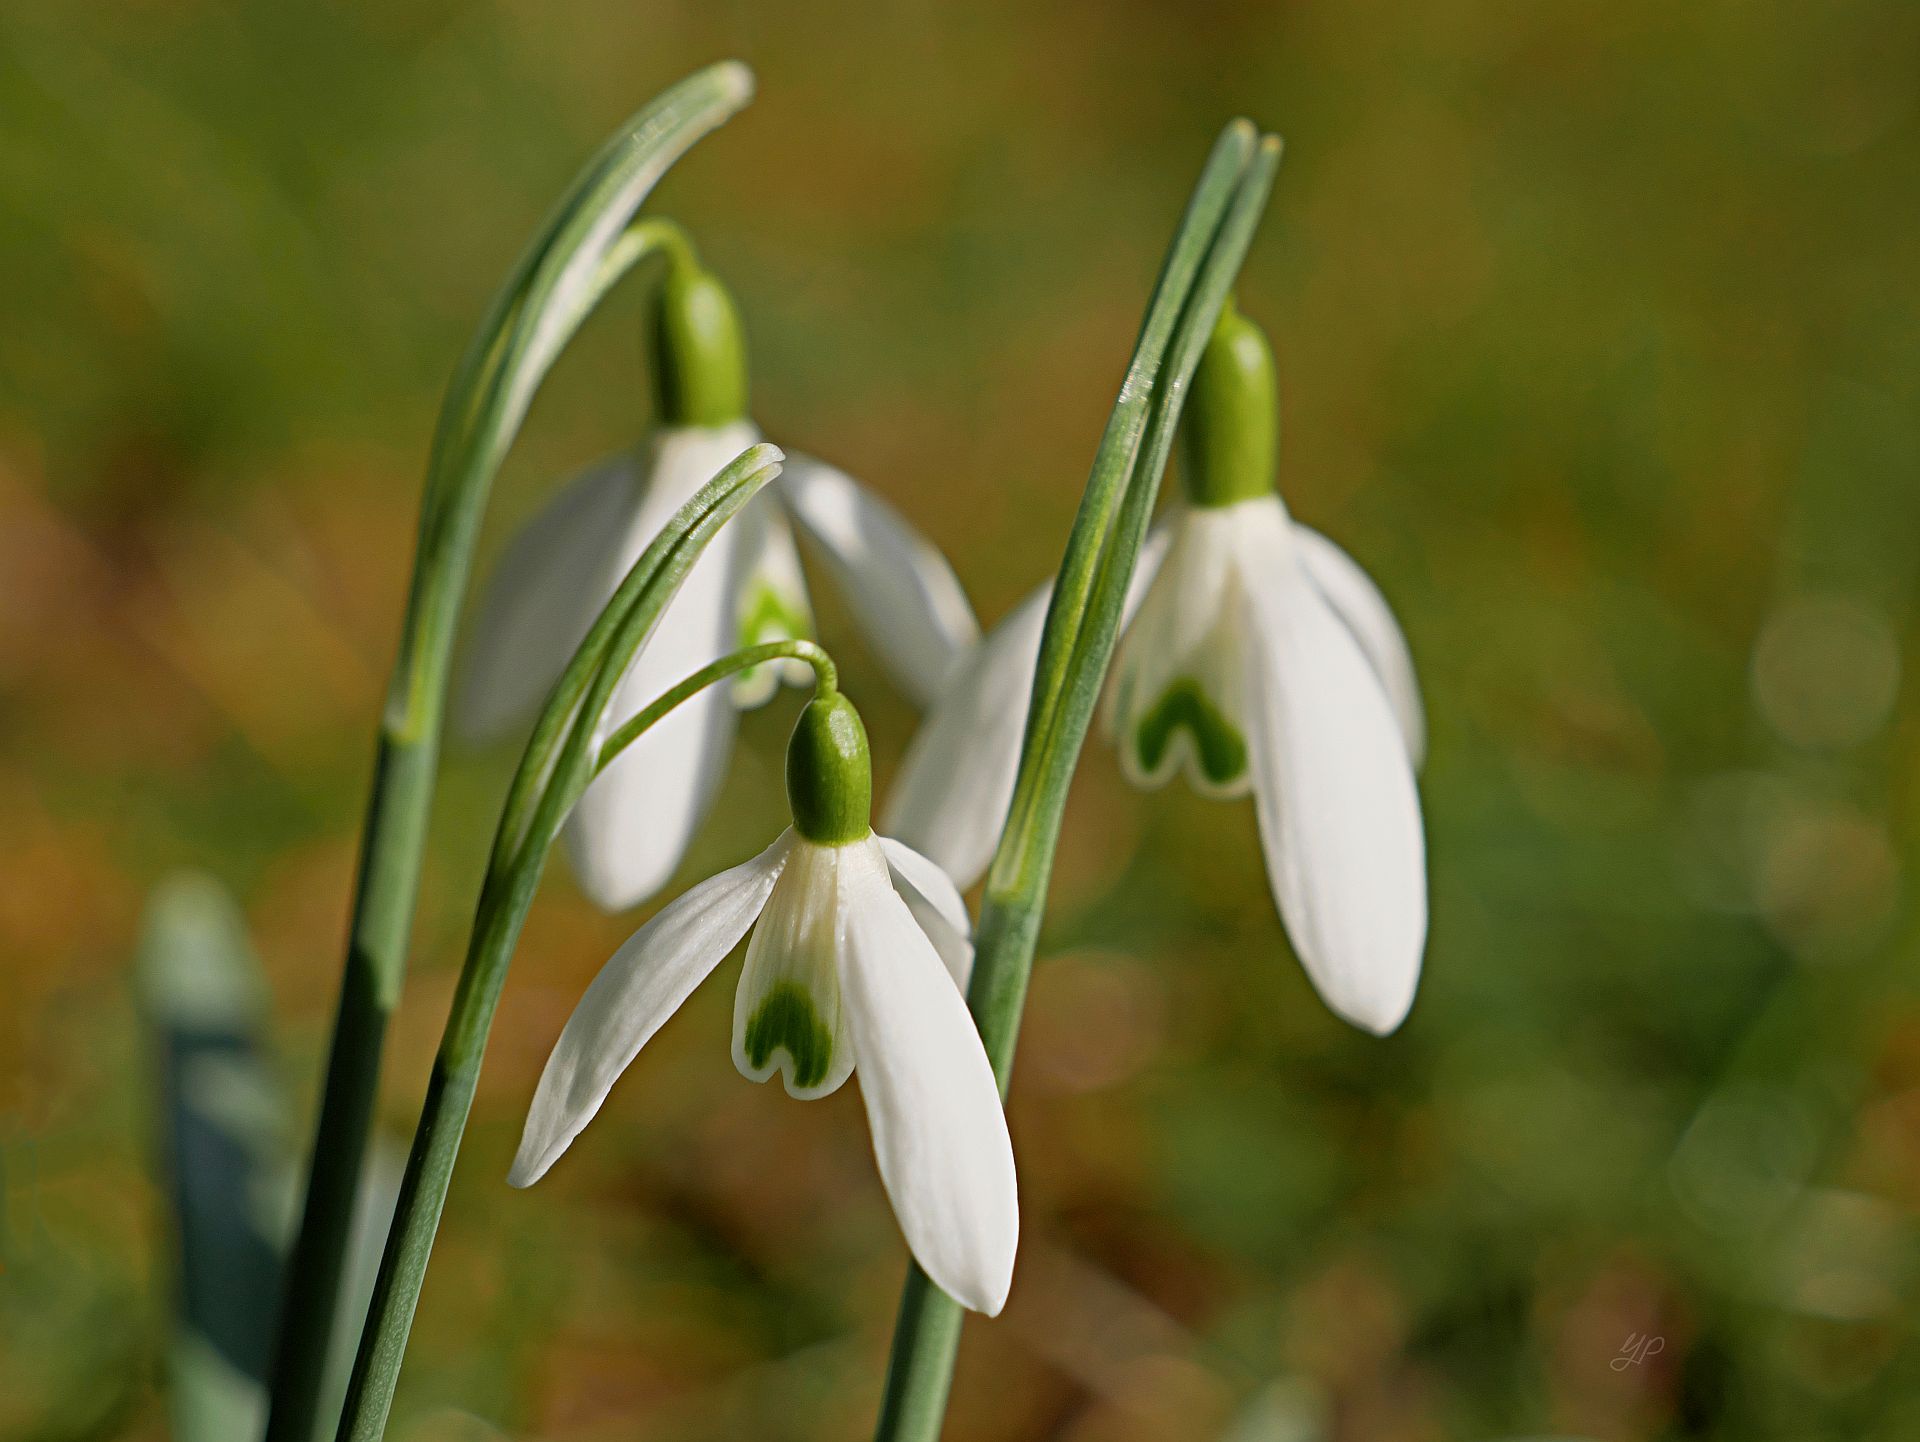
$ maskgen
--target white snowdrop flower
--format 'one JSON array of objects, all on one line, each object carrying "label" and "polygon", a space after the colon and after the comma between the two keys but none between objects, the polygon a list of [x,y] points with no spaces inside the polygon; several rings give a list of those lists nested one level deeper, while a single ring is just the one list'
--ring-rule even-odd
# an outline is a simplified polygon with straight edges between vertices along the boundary
[{"label": "white snowdrop flower", "polygon": [[[1103,712],[1125,774],[1139,786],[1159,786],[1178,773],[1209,797],[1254,799],[1271,888],[1295,949],[1324,1000],[1343,1018],[1381,1035],[1405,1018],[1416,990],[1427,925],[1424,838],[1414,775],[1425,743],[1421,704],[1408,647],[1383,596],[1356,563],[1329,539],[1291,520],[1273,485],[1277,445],[1277,403],[1271,352],[1259,327],[1228,308],[1197,371],[1181,435],[1185,496],[1171,506],[1140,555]],[[960,663],[910,749],[885,816],[888,830],[926,851],[963,885],[973,884],[990,861],[1010,803],[1046,607],[1044,591],[1025,602]]]},{"label": "white snowdrop flower", "polygon": [[736,1067],[755,1082],[779,1074],[789,1094],[804,1100],[828,1095],[857,1070],[881,1178],[911,1251],[929,1277],[963,1305],[990,1315],[999,1312],[1009,1288],[1019,1230],[1014,1158],[996,1079],[962,993],[973,958],[967,916],[958,891],[938,866],[898,841],[876,836],[869,826],[871,783],[865,734],[855,708],[837,693],[818,697],[804,708],[788,751],[787,778],[794,825],[760,856],[694,886],[640,929],[596,977],[567,1023],[539,1082],[509,1181],[526,1187],[542,1176],[598,1111],[613,1084],[655,1032],[750,930],[735,1002],[732,1047]]},{"label": "white snowdrop flower", "polygon": [[[713,275],[682,263],[663,282],[656,316],[655,349],[662,423],[634,454],[603,463],[567,486],[509,543],[480,600],[456,698],[455,723],[468,740],[484,741],[508,732],[534,713],[621,578],[669,518],[729,461],[763,437],[747,416],[743,337],[731,298]],[[781,476],[711,541],[599,719],[604,737],[670,685],[739,646],[812,635],[812,610],[795,535],[809,542],[881,662],[913,702],[929,705],[955,660],[978,642],[978,626],[951,566],[891,507],[824,462],[788,453]],[[768,701],[783,680],[796,685],[811,676],[806,664],[782,660],[741,673],[731,690],[711,687],[649,731],[590,785],[566,827],[569,856],[586,894],[609,911],[637,905],[667,883],[710,804],[730,755],[736,709]]]}]

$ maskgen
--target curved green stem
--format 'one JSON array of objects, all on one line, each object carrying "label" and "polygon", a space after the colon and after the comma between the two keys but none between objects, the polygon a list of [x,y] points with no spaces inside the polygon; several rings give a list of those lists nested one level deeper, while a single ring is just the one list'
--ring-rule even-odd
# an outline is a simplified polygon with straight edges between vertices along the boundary
[{"label": "curved green stem", "polygon": [[825,697],[837,692],[838,670],[826,650],[805,639],[790,639],[743,648],[706,666],[675,685],[616,729],[603,741],[595,766],[595,776],[605,769],[617,756],[666,715],[705,688],[742,671],[777,660],[792,659],[806,662],[815,672],[816,694]]},{"label": "curved green stem", "polygon": [[[1074,769],[1112,657],[1127,589],[1144,538],[1190,381],[1265,207],[1279,156],[1279,143],[1242,121],[1230,125],[1216,144],[1169,250],[1128,371],[1094,464],[1049,606],[1010,815],[987,879],[968,1000],[1004,1095],[1009,1079],[1057,838]],[[910,1264],[895,1332],[875,1442],[932,1442],[941,1430],[961,1328],[962,1309]]]},{"label": "curved green stem", "polygon": [[[619,615],[616,603],[604,611],[557,685],[529,740],[523,760],[511,784],[489,869],[503,870],[526,840],[533,809],[553,766],[563,729],[570,723],[589,682],[603,660]],[[788,658],[804,661],[815,670],[817,688],[825,694],[837,690],[837,669],[827,651],[812,642],[793,638],[733,652],[683,680],[622,725],[602,743],[593,771],[596,776],[624,749],[676,707],[716,681],[766,662]]]},{"label": "curved green stem", "polygon": [[519,845],[497,844],[481,892],[467,955],[435,1060],[337,1434],[341,1442],[375,1442],[382,1436],[507,968],[551,845],[566,814],[591,778],[595,751],[592,718],[601,714],[629,664],[708,542],[779,471],[780,452],[761,444],[742,453],[676,515],[635,564],[568,666],[569,677],[585,666],[590,681],[576,698],[563,680],[550,695],[535,736],[565,727],[565,738],[550,757],[529,743],[514,779],[515,794],[530,786],[536,795]]},{"label": "curved green stem", "polygon": [[751,95],[751,75],[730,62],[708,68],[670,90],[636,115],[587,166],[494,300],[450,381],[433,439],[406,613],[377,748],[354,897],[348,948],[299,1232],[291,1255],[273,1366],[267,1442],[311,1442],[316,1426],[378,1079],[384,1031],[401,989],[433,791],[456,621],[489,488],[547,371],[588,313],[628,269],[650,253],[685,254],[686,238],[666,221],[629,222],[655,182],[695,141],[740,108]]}]

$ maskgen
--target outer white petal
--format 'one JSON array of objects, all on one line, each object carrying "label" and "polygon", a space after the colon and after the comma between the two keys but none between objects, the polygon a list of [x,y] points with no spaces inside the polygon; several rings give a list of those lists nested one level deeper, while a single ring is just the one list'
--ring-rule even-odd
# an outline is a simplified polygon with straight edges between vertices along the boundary
[{"label": "outer white petal", "polygon": [[1121,625],[1123,629],[1131,623],[1166,558],[1171,541],[1171,529],[1164,519],[1152,527],[1142,545],[1123,605]]},{"label": "outer white petal", "polygon": [[970,980],[974,957],[970,919],[963,899],[954,882],[939,865],[898,840],[882,836],[878,839],[888,862],[895,887],[940,956],[959,990],[964,994]]},{"label": "outer white petal", "polygon": [[1317,531],[1296,524],[1294,531],[1297,552],[1310,578],[1353,634],[1382,683],[1392,704],[1414,768],[1418,769],[1423,759],[1426,739],[1423,707],[1409,647],[1385,597],[1369,576],[1342,548]]},{"label": "outer white petal", "polygon": [[[962,888],[973,885],[987,870],[1004,826],[1013,791],[1051,589],[1043,587],[1028,596],[958,664],[912,742],[883,812],[883,829],[931,859]],[[1166,528],[1159,525],[1146,538],[1124,604],[1122,625],[1131,617],[1156,574],[1169,543]]]},{"label": "outer white petal", "polygon": [[[772,641],[796,638],[811,639],[815,634],[810,600],[789,520],[776,495],[764,491],[752,499],[732,524],[740,530],[740,575],[737,585],[735,645],[743,648]],[[742,709],[753,709],[772,699],[782,683],[797,686],[810,684],[814,673],[804,661],[788,660],[755,667],[736,675],[732,684],[733,702]]]},{"label": "outer white petal", "polygon": [[785,864],[792,838],[787,832],[758,857],[696,885],[642,926],[597,975],[568,1021],[540,1079],[509,1179],[514,1186],[527,1186],[542,1176],[598,1111],[613,1084],[645,1044],[742,937],[760,913]]},{"label": "outer white petal", "polygon": [[731,1049],[737,1069],[750,1080],[762,1083],[778,1072],[789,1095],[805,1100],[822,1097],[838,1089],[852,1072],[856,1059],[847,1031],[839,962],[859,881],[885,872],[878,850],[866,842],[843,846],[823,846],[794,836],[785,868],[754,930],[736,991]]},{"label": "outer white petal", "polygon": [[1044,587],[1025,600],[961,662],[911,743],[883,811],[883,830],[935,861],[963,888],[978,880],[992,859],[1012,798],[1049,595]]},{"label": "outer white petal", "polygon": [[930,1278],[963,1305],[992,1316],[1001,1309],[1010,1286],[1018,1235],[1018,1198],[1012,1147],[996,1082],[971,1015],[924,933],[882,872],[851,905],[842,963],[847,1015],[879,1170],[910,1249]]},{"label": "outer white petal", "polygon": [[819,461],[789,454],[777,487],[798,527],[820,550],[858,623],[905,693],[920,707],[930,706],[958,657],[979,639],[979,629],[962,588],[945,558],[892,508],[839,471]]},{"label": "outer white petal", "polygon": [[[709,687],[670,714],[625,751],[586,789],[565,827],[569,855],[584,891],[599,905],[612,911],[637,905],[665,885],[674,872],[723,775],[735,727],[735,710],[725,687]],[[692,569],[615,692],[599,726],[604,736],[672,685],[732,649],[738,536],[731,524],[720,531]],[[674,512],[732,458],[758,438],[751,425],[662,432],[655,442],[649,488],[624,542],[623,568],[632,564]]]},{"label": "outer white petal", "polygon": [[1424,844],[1418,800],[1408,754],[1384,690],[1353,637],[1290,553],[1285,535],[1248,547],[1241,578],[1249,614],[1247,654],[1249,746],[1257,813],[1271,885],[1296,950],[1327,1005],[1347,1019],[1380,1035],[1393,1031],[1405,1017],[1417,986],[1427,922]]},{"label": "outer white petal", "polygon": [[569,483],[510,541],[481,592],[471,635],[464,648],[452,717],[458,734],[473,743],[497,738],[529,718],[546,696],[620,578],[624,540],[639,500],[641,484],[632,456],[623,456],[602,463]]}]

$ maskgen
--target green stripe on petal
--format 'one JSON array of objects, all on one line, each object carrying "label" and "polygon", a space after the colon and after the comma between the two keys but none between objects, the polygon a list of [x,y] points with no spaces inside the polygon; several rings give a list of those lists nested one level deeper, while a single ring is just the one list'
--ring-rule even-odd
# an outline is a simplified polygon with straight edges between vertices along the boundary
[{"label": "green stripe on petal", "polygon": [[[769,584],[755,580],[742,600],[738,623],[737,646],[742,649],[774,641],[815,638],[808,612]],[[792,685],[810,684],[813,672],[803,663],[777,661],[743,669],[732,680],[732,693],[735,705],[747,710],[771,700],[782,681]]]},{"label": "green stripe on petal", "polygon": [[834,1034],[821,1018],[808,992],[795,982],[785,981],[775,984],[762,999],[747,1024],[744,1050],[755,1069],[766,1068],[771,1057],[784,1048],[790,1059],[793,1085],[807,1089],[817,1085],[826,1078],[834,1055]]},{"label": "green stripe on petal", "polygon": [[[754,523],[747,577],[737,594],[734,612],[737,646],[744,648],[779,640],[815,638],[806,588],[792,536],[783,517],[769,505],[748,519]],[[734,703],[746,710],[770,701],[781,684],[804,685],[811,681],[811,671],[804,663],[774,662],[739,672],[731,686]]]},{"label": "green stripe on petal", "polygon": [[757,580],[749,585],[739,607],[739,643],[742,648],[777,640],[790,639],[813,639],[811,618],[804,604],[782,593],[768,581]]},{"label": "green stripe on petal", "polygon": [[1170,684],[1140,719],[1133,731],[1133,745],[1141,769],[1148,774],[1158,774],[1182,729],[1189,735],[1191,763],[1198,769],[1198,779],[1215,788],[1230,788],[1244,781],[1249,754],[1244,736],[1209,698],[1198,681],[1184,677]]}]

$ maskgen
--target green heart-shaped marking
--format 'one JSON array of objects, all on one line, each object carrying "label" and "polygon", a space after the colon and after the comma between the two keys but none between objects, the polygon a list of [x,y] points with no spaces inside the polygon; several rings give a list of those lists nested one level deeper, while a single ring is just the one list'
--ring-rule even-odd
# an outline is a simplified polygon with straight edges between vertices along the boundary
[{"label": "green heart-shaped marking", "polygon": [[834,1036],[821,1019],[809,993],[795,982],[781,981],[770,988],[753,1013],[746,1030],[745,1050],[752,1067],[760,1070],[777,1050],[785,1049],[792,1060],[792,1081],[801,1088],[817,1085],[826,1076],[834,1053]]},{"label": "green heart-shaped marking", "polygon": [[1212,785],[1225,787],[1240,778],[1247,768],[1247,747],[1243,735],[1209,699],[1197,681],[1183,677],[1171,683],[1135,727],[1135,751],[1142,769],[1150,775],[1158,771],[1176,734],[1183,728],[1190,734],[1202,774]]}]

